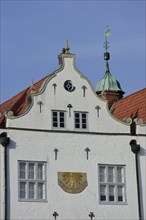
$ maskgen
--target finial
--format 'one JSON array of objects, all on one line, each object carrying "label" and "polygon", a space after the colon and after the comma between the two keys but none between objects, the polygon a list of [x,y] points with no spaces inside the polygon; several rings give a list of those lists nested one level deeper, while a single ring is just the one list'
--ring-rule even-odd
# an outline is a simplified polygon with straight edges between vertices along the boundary
[{"label": "finial", "polygon": [[31,89],[30,93],[35,93],[36,91],[35,92],[36,89],[35,88],[33,78],[31,84],[30,90]]},{"label": "finial", "polygon": [[108,51],[109,46],[110,48],[109,43],[107,39],[111,36],[111,32],[109,28],[108,27],[107,25],[106,28],[104,32],[105,42],[104,43],[104,47],[106,50],[106,52],[104,54],[104,58],[107,62],[110,58],[110,53]]},{"label": "finial", "polygon": [[106,28],[104,32],[105,41],[104,43],[104,47],[106,50],[107,53],[107,49],[109,48],[109,42],[106,40],[111,36],[111,32],[108,26],[106,26]]},{"label": "finial", "polygon": [[106,73],[110,73],[108,61],[106,59]]},{"label": "finial", "polygon": [[70,54],[70,50],[69,52],[70,49],[68,44],[68,40],[66,40],[66,43],[65,54]]}]

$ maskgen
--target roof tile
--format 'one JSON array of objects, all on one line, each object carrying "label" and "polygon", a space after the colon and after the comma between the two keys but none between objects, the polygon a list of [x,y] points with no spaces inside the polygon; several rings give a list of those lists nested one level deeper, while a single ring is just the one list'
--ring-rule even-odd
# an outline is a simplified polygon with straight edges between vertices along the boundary
[{"label": "roof tile", "polygon": [[[10,99],[1,104],[0,105],[0,128],[5,128],[5,118],[4,113],[11,110],[14,114],[16,117],[16,115],[20,115],[24,112],[28,105],[28,103],[27,98],[31,91],[30,87],[22,91]],[[38,93],[40,88],[45,80],[51,76],[51,73],[50,75],[45,77],[36,83],[34,85],[36,94],[37,93]]]},{"label": "roof tile", "polygon": [[145,121],[146,123],[146,88],[143,89],[128,96],[124,98],[119,100],[115,103],[113,104],[112,108],[113,114],[117,119],[122,120],[126,117],[135,118],[142,118],[144,123]]}]

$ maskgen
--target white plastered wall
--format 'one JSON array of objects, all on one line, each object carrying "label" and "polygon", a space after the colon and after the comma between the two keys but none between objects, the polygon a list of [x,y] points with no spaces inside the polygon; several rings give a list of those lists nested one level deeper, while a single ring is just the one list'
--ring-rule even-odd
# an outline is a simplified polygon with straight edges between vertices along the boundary
[{"label": "white plastered wall", "polygon": [[[47,83],[46,81],[45,90],[39,94],[33,95],[33,105],[29,112],[21,117],[16,117],[15,120],[12,118],[7,120],[7,127],[30,128],[41,129],[45,129],[49,130],[52,129],[51,114],[51,110],[63,110],[67,111],[66,120],[67,126],[67,130],[74,131],[74,118],[73,111],[84,111],[89,113],[88,124],[88,128],[89,132],[96,132],[129,133],[130,131],[129,125],[123,124],[111,116],[107,109],[107,103],[99,99],[93,90],[89,81],[80,74],[76,69],[73,64],[74,60],[72,56],[69,58],[64,58],[64,68],[60,69],[58,72],[54,73],[54,77],[52,77]],[[75,86],[75,90],[73,92],[69,92],[64,89],[64,82],[67,80],[71,80]],[[72,105],[71,113],[72,117],[68,117],[69,113],[68,104]],[[40,108],[38,104],[39,101],[43,102],[42,108],[42,112],[40,114]],[[99,114],[99,118],[97,115],[97,110],[94,108],[98,105],[100,107]],[[85,97],[83,97],[83,91],[82,86],[86,86]],[[56,86],[57,84],[55,93],[53,85],[55,82]]]},{"label": "white plastered wall", "polygon": [[[111,116],[107,109],[106,103],[98,98],[94,92],[89,82],[78,72],[74,66],[73,61],[74,55],[64,56],[64,65],[50,78],[45,82],[43,87],[39,94],[32,95],[33,101],[33,106],[23,116],[8,118],[7,121],[8,133],[11,139],[9,150],[9,177],[10,185],[8,194],[9,198],[10,218],[15,219],[53,219],[52,213],[56,210],[59,214],[59,219],[69,220],[72,219],[89,219],[89,213],[93,211],[97,219],[122,219],[129,220],[138,218],[137,189],[136,182],[135,163],[134,156],[131,152],[129,143],[133,137],[130,136],[130,126],[118,121]],[[47,161],[47,202],[20,202],[18,199],[18,160],[37,161]],[[99,200],[98,179],[97,168],[99,163],[104,164],[116,164],[125,165],[126,169],[126,195],[127,199],[125,204],[121,205],[99,205]],[[69,194],[63,191],[58,184],[57,176],[57,172],[83,172],[87,173],[88,185],[83,192],[76,194]],[[66,111],[66,129],[62,132],[53,131],[52,128],[51,110],[62,110]],[[74,111],[83,111],[88,112],[88,132],[75,132],[74,123]],[[75,91],[69,92],[64,89],[64,81],[71,80],[75,87]],[[87,161],[85,149],[86,147],[90,148],[89,159]],[[59,151],[57,160],[55,160],[54,150],[56,147]],[[71,118],[69,114],[68,104],[72,104]],[[85,97],[83,97],[82,85],[86,86]],[[38,103],[39,101],[43,102],[41,114]],[[99,118],[95,108],[97,105],[101,108],[99,111]],[[53,86],[54,82],[57,86],[55,92]],[[144,161],[141,165],[144,166]]]}]

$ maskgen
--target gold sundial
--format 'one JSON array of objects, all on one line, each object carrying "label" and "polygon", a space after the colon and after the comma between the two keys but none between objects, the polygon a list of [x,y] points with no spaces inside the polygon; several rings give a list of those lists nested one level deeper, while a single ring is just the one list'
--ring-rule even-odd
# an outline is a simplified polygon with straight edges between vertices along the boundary
[{"label": "gold sundial", "polygon": [[87,186],[88,185],[87,181],[87,177],[86,173],[74,172],[58,172],[58,183],[61,188],[66,192],[76,194],[74,193],[79,193],[83,191]]}]

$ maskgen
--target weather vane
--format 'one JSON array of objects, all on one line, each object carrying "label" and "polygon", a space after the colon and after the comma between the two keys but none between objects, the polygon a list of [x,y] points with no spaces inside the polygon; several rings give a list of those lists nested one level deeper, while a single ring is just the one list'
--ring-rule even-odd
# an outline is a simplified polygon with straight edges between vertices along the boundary
[{"label": "weather vane", "polygon": [[106,26],[106,28],[104,32],[105,41],[104,43],[104,47],[106,50],[107,53],[107,49],[111,46],[109,46],[108,38],[111,36],[111,32],[108,26]]}]

